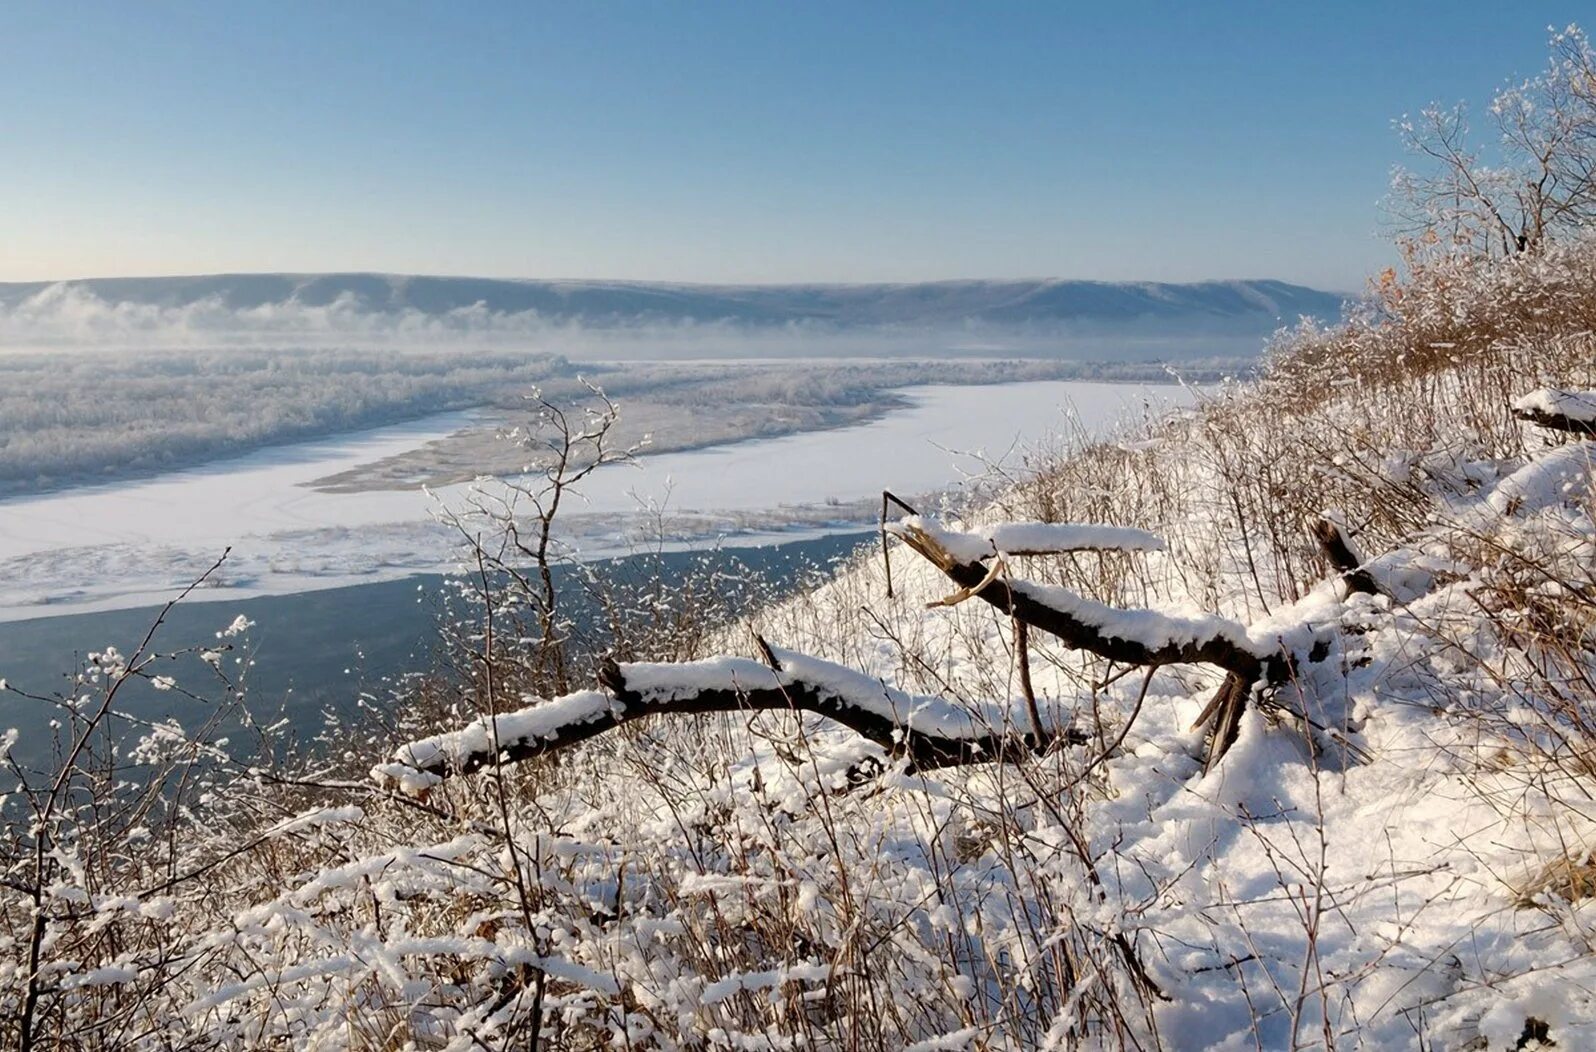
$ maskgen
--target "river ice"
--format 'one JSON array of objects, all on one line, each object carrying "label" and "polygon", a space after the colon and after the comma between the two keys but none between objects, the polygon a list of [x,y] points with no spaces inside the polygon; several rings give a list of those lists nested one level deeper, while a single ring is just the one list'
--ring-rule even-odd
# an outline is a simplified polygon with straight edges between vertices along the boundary
[{"label": "river ice", "polygon": [[[141,605],[161,600],[205,570],[229,545],[233,553],[202,599],[279,594],[450,568],[456,560],[455,536],[438,518],[465,506],[477,484],[452,486],[431,494],[417,490],[328,493],[307,487],[312,480],[415,447],[467,425],[470,414],[450,413],[403,425],[281,447],[157,477],[0,501],[0,620]],[[982,469],[979,454],[1014,467],[1021,447],[1076,425],[1089,434],[1103,434],[1124,416],[1189,402],[1191,393],[1178,387],[1066,382],[973,386],[925,386],[902,391],[913,405],[865,425],[641,458],[635,465],[607,467],[591,476],[565,524],[565,540],[590,555],[614,554],[662,508],[670,538],[681,544],[754,543],[853,528],[866,521],[860,502],[888,488],[905,495],[941,490]]]}]

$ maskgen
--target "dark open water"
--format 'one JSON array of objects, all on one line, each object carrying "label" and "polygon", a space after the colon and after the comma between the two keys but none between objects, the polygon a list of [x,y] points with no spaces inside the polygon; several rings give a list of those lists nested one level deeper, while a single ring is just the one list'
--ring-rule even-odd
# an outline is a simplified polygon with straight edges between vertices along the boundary
[{"label": "dark open water", "polygon": [[[383,695],[386,680],[435,667],[446,580],[435,575],[279,596],[180,604],[170,612],[153,649],[162,653],[218,644],[217,635],[240,613],[256,624],[247,632],[247,648],[223,656],[229,674],[245,676],[252,713],[264,720],[287,718],[301,738],[312,737],[329,711],[352,715],[362,692]],[[33,694],[70,693],[68,677],[86,654],[113,646],[130,655],[159,613],[158,606],[0,623],[0,678]],[[710,558],[730,565],[734,560],[780,589],[800,586],[851,553],[871,535],[859,532],[757,548],[658,554],[667,570]],[[22,734],[13,755],[27,765],[45,763],[50,753],[52,706],[0,692],[0,730],[16,727]],[[189,728],[205,717],[207,706],[175,690],[157,691],[135,680],[120,698],[118,707],[144,719],[172,716]],[[194,656],[182,656],[155,668],[202,697],[222,694],[212,673]]]}]

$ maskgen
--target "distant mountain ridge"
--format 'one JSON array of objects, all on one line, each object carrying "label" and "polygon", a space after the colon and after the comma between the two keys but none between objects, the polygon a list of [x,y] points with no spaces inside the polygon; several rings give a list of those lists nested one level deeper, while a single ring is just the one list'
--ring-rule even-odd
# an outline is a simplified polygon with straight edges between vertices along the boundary
[{"label": "distant mountain ridge", "polygon": [[664,322],[730,322],[762,327],[811,322],[835,327],[934,326],[975,323],[1009,326],[1194,322],[1227,330],[1264,332],[1308,314],[1328,321],[1340,316],[1345,296],[1275,280],[1214,281],[1185,284],[1067,280],[977,280],[890,284],[707,285],[619,281],[466,278],[357,273],[293,274],[286,273],[87,279],[59,282],[0,283],[0,307],[14,308],[58,288],[79,289],[107,302],[173,308],[213,302],[233,311],[278,306],[323,307],[343,302],[363,311],[436,315],[476,307],[507,314],[533,312],[547,320],[605,327]]}]

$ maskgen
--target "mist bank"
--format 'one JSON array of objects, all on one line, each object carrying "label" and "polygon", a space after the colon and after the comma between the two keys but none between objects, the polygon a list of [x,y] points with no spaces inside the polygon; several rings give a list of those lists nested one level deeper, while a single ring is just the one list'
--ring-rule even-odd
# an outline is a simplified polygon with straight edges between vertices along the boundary
[{"label": "mist bank", "polygon": [[581,395],[584,376],[628,402],[627,426],[654,437],[657,449],[682,449],[870,421],[896,406],[891,388],[933,383],[980,384],[1035,379],[1206,383],[1248,371],[1272,332],[1306,314],[1329,317],[1341,308],[1338,296],[1270,280],[1193,284],[971,281],[907,285],[701,286],[604,282],[553,282],[349,274],[341,275],[244,275],[0,284],[0,497],[182,468],[282,444],[423,418],[440,412],[487,407],[483,431],[438,448],[424,470],[413,460],[361,478],[361,486],[449,481],[512,466],[520,455],[491,440],[493,430],[514,422],[534,388],[559,398]]},{"label": "mist bank", "polygon": [[591,358],[649,358],[946,355],[1018,355],[1113,361],[1257,353],[1264,337],[1304,316],[1331,319],[1340,314],[1344,296],[1269,280],[1177,284],[1067,281],[971,281],[892,285],[707,286],[638,283],[529,281],[360,274],[316,275],[273,274],[0,284],[0,347],[7,350],[168,348],[229,345],[517,347]]}]

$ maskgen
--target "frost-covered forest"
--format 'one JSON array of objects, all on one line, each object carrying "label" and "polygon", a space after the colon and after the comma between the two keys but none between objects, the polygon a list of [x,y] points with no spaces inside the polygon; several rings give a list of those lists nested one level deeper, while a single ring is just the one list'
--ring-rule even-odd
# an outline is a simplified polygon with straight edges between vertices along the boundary
[{"label": "frost-covered forest", "polygon": [[147,473],[290,441],[403,420],[435,412],[481,404],[504,390],[521,390],[569,370],[564,361],[546,356],[407,354],[227,350],[202,353],[0,355],[0,495],[62,482],[111,478],[128,471]]}]

